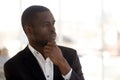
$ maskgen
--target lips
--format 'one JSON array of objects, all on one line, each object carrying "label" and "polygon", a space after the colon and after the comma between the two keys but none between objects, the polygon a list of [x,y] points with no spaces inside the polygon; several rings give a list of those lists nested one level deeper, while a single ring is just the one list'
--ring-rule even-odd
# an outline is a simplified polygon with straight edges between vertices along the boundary
[{"label": "lips", "polygon": [[50,38],[50,40],[55,40],[56,38],[56,34],[54,33],[49,36]]}]

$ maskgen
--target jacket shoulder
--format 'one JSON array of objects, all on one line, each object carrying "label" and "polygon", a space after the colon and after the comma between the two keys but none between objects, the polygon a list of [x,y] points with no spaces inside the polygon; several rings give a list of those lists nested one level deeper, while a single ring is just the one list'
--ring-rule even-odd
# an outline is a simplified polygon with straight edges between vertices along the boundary
[{"label": "jacket shoulder", "polygon": [[14,66],[18,64],[16,63],[19,63],[25,54],[24,54],[27,50],[28,52],[27,48],[26,46],[26,48],[20,51],[15,55],[12,57],[7,61],[6,62],[4,65],[6,68],[6,66],[10,66],[14,65]]},{"label": "jacket shoulder", "polygon": [[71,55],[69,54],[74,55],[77,53],[75,49],[68,47],[63,46],[59,46],[59,47],[61,50],[63,54],[68,54]]},{"label": "jacket shoulder", "polygon": [[75,49],[69,47],[59,46],[60,50],[61,48],[62,53],[65,58],[69,63],[69,64],[73,64],[74,62],[78,57],[77,52]]},{"label": "jacket shoulder", "polygon": [[76,52],[76,50],[72,48],[63,46],[57,46],[62,50],[69,51]]}]

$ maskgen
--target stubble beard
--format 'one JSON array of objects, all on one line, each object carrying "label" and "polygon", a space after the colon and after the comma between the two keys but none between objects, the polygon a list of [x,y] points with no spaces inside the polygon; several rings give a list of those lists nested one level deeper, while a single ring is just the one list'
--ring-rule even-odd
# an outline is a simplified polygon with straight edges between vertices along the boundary
[{"label": "stubble beard", "polygon": [[40,41],[37,43],[40,47],[44,47],[46,44],[47,46],[48,40],[43,40],[45,41]]}]

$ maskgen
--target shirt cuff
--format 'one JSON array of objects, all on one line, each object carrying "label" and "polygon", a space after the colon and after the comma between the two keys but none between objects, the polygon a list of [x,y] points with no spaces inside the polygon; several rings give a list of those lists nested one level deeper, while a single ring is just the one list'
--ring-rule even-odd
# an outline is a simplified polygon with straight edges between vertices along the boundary
[{"label": "shirt cuff", "polygon": [[66,75],[62,75],[65,80],[70,80],[71,74],[72,72],[72,68]]}]

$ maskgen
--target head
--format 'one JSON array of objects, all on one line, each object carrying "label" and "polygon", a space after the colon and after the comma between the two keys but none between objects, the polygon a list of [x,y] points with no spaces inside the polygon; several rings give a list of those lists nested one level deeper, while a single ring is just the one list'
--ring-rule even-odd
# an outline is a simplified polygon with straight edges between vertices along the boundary
[{"label": "head", "polygon": [[29,7],[23,12],[21,20],[23,29],[25,33],[26,34],[30,44],[33,46],[38,46],[42,47],[46,45],[49,41],[54,40],[55,40],[56,36],[55,28],[54,26],[55,20],[50,10],[47,8],[43,6],[42,6],[34,5],[36,6],[31,6]]}]

